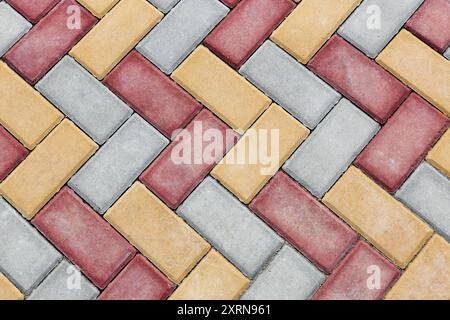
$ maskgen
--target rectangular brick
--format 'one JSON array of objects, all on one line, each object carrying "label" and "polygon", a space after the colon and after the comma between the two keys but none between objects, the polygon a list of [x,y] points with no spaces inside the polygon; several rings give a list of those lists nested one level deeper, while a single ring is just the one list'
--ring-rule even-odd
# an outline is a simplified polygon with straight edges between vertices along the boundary
[{"label": "rectangular brick", "polygon": [[359,156],[355,163],[359,167],[390,192],[395,192],[398,188],[418,165],[432,145],[441,135],[448,125],[447,117],[443,115],[419,96],[413,93],[401,106]]},{"label": "rectangular brick", "polygon": [[[82,37],[97,21],[94,17],[74,0],[63,0],[47,15],[26,34],[4,57],[5,61],[11,66],[28,82],[33,85],[59,61]],[[67,13],[77,9],[79,13],[79,28],[70,24],[70,15]],[[52,38],[52,41],[47,40]]]},{"label": "rectangular brick", "polygon": [[122,101],[112,93],[71,57],[65,56],[35,87],[62,112],[73,121],[95,141],[102,145],[126,120],[132,114],[132,110]]},{"label": "rectangular brick", "polygon": [[164,13],[166,13],[170,11],[180,0],[147,0],[151,3]]},{"label": "rectangular brick", "polygon": [[9,173],[28,155],[28,151],[16,140],[0,125],[0,150],[3,150],[0,154],[0,182],[6,178]]},{"label": "rectangular brick", "polygon": [[450,153],[450,129],[447,129],[446,133],[445,133],[428,154],[426,158],[428,162],[438,169],[443,173],[450,179],[450,157],[448,156]]},{"label": "rectangular brick", "polygon": [[62,119],[63,115],[46,100],[36,91],[5,64],[0,61],[0,97],[0,124],[10,132],[23,144],[29,149],[33,149]]},{"label": "rectangular brick", "polygon": [[10,47],[12,47],[24,34],[28,32],[32,25],[24,18],[13,9],[5,2],[0,2],[0,39],[2,39],[0,43],[0,57],[4,55]]},{"label": "rectangular brick", "polygon": [[361,234],[401,268],[405,268],[411,260],[433,233],[431,228],[395,199],[356,168],[351,166],[341,178],[325,196],[323,202],[357,231]]},{"label": "rectangular brick", "polygon": [[208,254],[197,266],[168,299],[173,300],[231,300],[238,299],[242,293],[249,285],[249,280],[243,275],[231,264],[223,257],[219,253],[213,249]]},{"label": "rectangular brick", "polygon": [[167,74],[171,74],[177,67],[200,43],[230,10],[217,0],[182,0],[179,4],[168,13],[164,18],[137,46],[137,50],[156,65],[160,69]]},{"label": "rectangular brick", "polygon": [[362,0],[343,0],[339,1],[331,0],[303,0],[278,28],[272,34],[271,39],[302,63],[306,64],[342,23],[347,17],[359,4]]},{"label": "rectangular brick", "polygon": [[210,249],[210,245],[205,241],[181,219],[166,206],[142,184],[136,182],[108,211],[105,215],[105,219],[109,222],[141,252],[154,264],[172,280],[176,283],[180,283],[191,270]]},{"label": "rectangular brick", "polygon": [[250,209],[260,217],[321,269],[328,273],[332,271],[337,263],[356,240],[356,233],[338,218],[334,214],[283,172],[279,172],[270,181],[259,194],[255,197],[250,205]]},{"label": "rectangular brick", "polygon": [[241,0],[221,0],[224,4],[231,8],[235,7]]},{"label": "rectangular brick", "polygon": [[96,144],[91,140],[69,120],[63,120],[29,156],[0,184],[0,192],[26,219],[31,219],[87,160],[98,148]]},{"label": "rectangular brick", "polygon": [[6,0],[10,5],[14,7],[17,11],[33,23],[36,23],[52,9],[60,0],[25,0],[27,1],[21,0]]},{"label": "rectangular brick", "polygon": [[137,178],[141,173],[160,152],[167,145],[168,141],[148,123],[136,114],[134,114],[125,123],[102,147],[69,182],[70,187],[74,190],[99,213],[103,214]]},{"label": "rectangular brick", "polygon": [[269,105],[271,101],[262,93],[241,76],[203,46],[199,46],[173,73],[171,77],[225,122],[234,129],[241,130],[246,130],[262,113]]},{"label": "rectangular brick", "polygon": [[110,11],[108,15],[104,18],[70,51],[70,55],[76,59],[98,79],[102,80],[127,53],[132,50],[139,41],[158,23],[163,15],[145,0],[122,0]]},{"label": "rectangular brick", "polygon": [[61,258],[61,256],[57,250],[46,241],[44,237],[25,220],[10,206],[0,197],[0,272],[7,276],[23,293],[28,294],[53,269]]},{"label": "rectangular brick", "polygon": [[165,75],[145,58],[134,50],[104,79],[104,83],[116,94],[144,118],[170,139],[174,131],[181,128],[184,128],[187,124],[202,107],[202,105],[180,87],[172,80]]},{"label": "rectangular brick", "polygon": [[101,18],[117,4],[119,0],[76,0],[80,3],[94,15],[99,18]]},{"label": "rectangular brick", "polygon": [[327,43],[310,62],[308,66],[311,69],[340,92],[379,122],[384,123],[406,98],[411,91],[397,79],[339,36],[334,36]]},{"label": "rectangular brick", "polygon": [[[217,118],[209,111],[205,109],[201,111],[187,127],[174,140],[143,173],[139,179],[148,187],[172,209],[176,209],[189,194],[207,175],[228,150],[233,146],[239,135],[233,131],[225,124]],[[173,155],[177,153],[188,144],[192,150],[201,151],[202,158],[198,161],[195,154],[190,154],[188,160],[181,163],[178,158],[174,159]],[[214,142],[214,154],[210,155],[207,148],[211,147],[211,141],[204,138],[213,130],[217,130],[222,136]],[[197,140],[202,142],[201,150],[196,148]]]},{"label": "rectangular brick", "polygon": [[104,288],[133,256],[135,252],[134,248],[123,238],[106,222],[77,196],[71,189],[65,187],[48,203],[32,221],[33,225],[51,241],[66,256],[81,269],[92,282],[100,288]]},{"label": "rectangular brick", "polygon": [[5,300],[22,300],[24,299],[24,295],[1,273],[0,274],[0,300],[4,301]]},{"label": "rectangular brick", "polygon": [[282,246],[282,240],[272,230],[222,187],[214,179],[207,177],[185,201],[176,212],[184,219],[198,232],[247,276],[251,278],[255,275],[274,252]]},{"label": "rectangular brick", "polygon": [[364,113],[347,100],[342,99],[312,133],[308,139],[299,147],[293,155],[286,163],[283,168],[286,172],[317,197],[321,198],[337,180],[353,161],[379,129],[379,125]]},{"label": "rectangular brick", "polygon": [[267,40],[241,68],[240,72],[261,90],[298,119],[309,128],[313,129],[339,100],[341,96],[328,85],[272,42]]},{"label": "rectangular brick", "polygon": [[294,8],[295,4],[290,0],[247,0],[229,14],[225,18],[208,36],[203,43],[220,57],[234,68],[238,69],[251,55]]},{"label": "rectangular brick", "polygon": [[450,84],[450,65],[446,59],[418,39],[406,30],[402,30],[379,55],[376,60],[380,64],[422,96],[434,105],[446,115],[450,115]]},{"label": "rectangular brick", "polygon": [[253,282],[250,287],[241,298],[243,300],[305,300],[319,287],[325,276],[319,271],[305,258],[289,246],[285,245],[277,254],[266,268]]}]

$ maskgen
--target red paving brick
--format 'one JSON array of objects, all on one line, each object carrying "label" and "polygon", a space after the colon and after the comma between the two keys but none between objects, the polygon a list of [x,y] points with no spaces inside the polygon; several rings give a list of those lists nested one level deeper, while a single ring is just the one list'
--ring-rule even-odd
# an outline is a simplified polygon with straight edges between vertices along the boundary
[{"label": "red paving brick", "polygon": [[[175,209],[198,184],[205,178],[215,165],[215,162],[206,162],[201,160],[194,163],[195,159],[192,159],[191,164],[178,164],[171,159],[172,150],[178,146],[181,146],[183,140],[176,140],[171,143],[140,177],[140,180],[166,203],[170,208]],[[209,111],[205,109],[200,112],[186,128],[192,137],[191,142],[191,147],[195,149],[194,140],[199,141],[208,129],[213,129],[220,130],[225,140],[220,144],[221,150],[215,154],[214,160],[217,161],[221,159],[224,153],[224,149],[229,150],[233,145],[231,138],[226,141],[226,130],[230,128]],[[211,143],[205,140],[203,143],[203,151]],[[232,135],[236,138],[239,136],[235,133]],[[196,124],[198,128],[203,128],[195,130]]]},{"label": "red paving brick", "polygon": [[21,143],[17,141],[14,137],[1,126],[0,127],[0,182],[27,156],[28,152]]},{"label": "red paving brick", "polygon": [[426,0],[418,10],[409,20],[406,24],[406,28],[429,45],[442,54],[450,45],[450,0]]},{"label": "red paving brick", "polygon": [[231,8],[235,7],[241,0],[221,0],[224,4]]},{"label": "red paving brick", "polygon": [[213,52],[235,68],[239,68],[264,41],[289,13],[295,8],[295,4],[290,0],[245,0],[238,6],[221,22],[205,40],[205,45],[210,48]]},{"label": "red paving brick", "polygon": [[[59,61],[91,28],[98,20],[74,0],[64,0],[51,11],[38,23],[6,54],[4,58],[8,64],[33,85]],[[80,29],[69,29],[67,25],[68,16],[67,11],[70,6],[77,6],[80,10]],[[52,42],[47,40],[52,38]]]},{"label": "red paving brick", "polygon": [[193,98],[173,81],[165,75],[151,63],[136,51],[133,51],[105,78],[104,83],[115,93],[125,101],[144,118],[151,123],[167,137],[170,138],[174,130],[185,127],[189,122],[202,107],[200,103]]},{"label": "red paving brick", "polygon": [[20,13],[33,23],[37,22],[57,4],[61,0],[5,0]]},{"label": "red paving brick", "polygon": [[419,96],[413,93],[406,100],[359,156],[356,161],[356,165],[385,187],[390,192],[395,192],[425,156],[434,143],[443,133],[448,125],[448,120],[444,115]]},{"label": "red paving brick", "polygon": [[169,280],[144,257],[141,255],[137,255],[109,285],[98,298],[100,300],[161,300],[167,298],[175,288],[175,285]]},{"label": "red paving brick", "polygon": [[330,273],[338,262],[357,238],[356,233],[310,194],[302,188],[284,172],[279,172],[265,187],[251,203],[249,207],[300,251],[317,264],[319,268]]},{"label": "red paving brick", "polygon": [[45,206],[32,222],[59,250],[81,269],[84,274],[99,288],[104,288],[135,254],[135,249],[123,238],[99,215],[87,205],[70,189],[65,187]]},{"label": "red paving brick", "polygon": [[337,89],[380,123],[386,122],[389,117],[399,106],[408,95],[410,90],[398,80],[373,61],[340,37],[335,35],[327,43],[308,64],[309,68]]},{"label": "red paving brick", "polygon": [[[329,276],[325,282],[312,298],[315,300],[375,300],[380,299],[384,296],[386,291],[398,276],[400,272],[397,268],[382,256],[374,249],[364,241],[359,241],[349,254],[343,260],[336,270]],[[379,282],[373,281],[378,274],[379,276]]]}]

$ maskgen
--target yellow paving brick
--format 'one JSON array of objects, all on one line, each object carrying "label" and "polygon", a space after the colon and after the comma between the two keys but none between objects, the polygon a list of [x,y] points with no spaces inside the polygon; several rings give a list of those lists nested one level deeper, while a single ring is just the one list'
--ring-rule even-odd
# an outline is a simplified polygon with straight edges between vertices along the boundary
[{"label": "yellow paving brick", "polygon": [[63,115],[27,83],[4,63],[0,61],[0,124],[13,134],[17,139],[29,149],[33,149],[62,119]]},{"label": "yellow paving brick", "polygon": [[271,39],[301,62],[301,63],[306,64],[320,48],[331,36],[356,7],[357,7],[362,0],[303,0],[278,28],[272,34]]},{"label": "yellow paving brick", "polygon": [[198,265],[181,284],[168,300],[225,300],[238,299],[248,286],[250,281],[222,256],[216,251],[213,248]]},{"label": "yellow paving brick", "polygon": [[[309,130],[280,107],[273,104],[255,123],[214,169],[211,174],[224,185],[242,201],[248,204],[253,198],[309,134]],[[268,159],[273,158],[272,166],[262,155],[269,155]],[[273,129],[277,131],[277,136],[272,136]],[[238,155],[244,154],[242,158]],[[273,154],[271,148],[274,147]]]},{"label": "yellow paving brick", "polygon": [[404,268],[432,235],[432,229],[405,207],[355,167],[351,166],[348,170],[325,196],[323,202],[399,266]]},{"label": "yellow paving brick", "polygon": [[450,244],[444,239],[438,235],[434,235],[424,248],[410,265],[387,295],[386,299],[392,300],[396,299],[401,300],[450,300]]},{"label": "yellow paving brick", "polygon": [[241,130],[246,130],[261,114],[270,104],[271,100],[241,76],[203,46],[199,46],[172,74],[172,78],[182,86],[225,122],[234,129]]},{"label": "yellow paving brick", "polygon": [[94,142],[71,122],[65,118],[12,173],[0,184],[0,192],[14,207],[20,211],[25,218],[31,219],[48,201],[88,159],[95,151],[98,147]]},{"label": "yellow paving brick", "polygon": [[23,300],[24,296],[1,272],[0,274],[0,301],[3,300]]},{"label": "yellow paving brick", "polygon": [[181,282],[188,273],[209,250],[211,246],[154,195],[141,183],[136,182],[117,202],[107,213],[105,217],[113,226],[172,280],[177,283]]},{"label": "yellow paving brick", "polygon": [[122,0],[69,52],[75,58],[100,80],[104,78],[113,68],[162,18],[162,14],[145,0]]},{"label": "yellow paving brick", "polygon": [[102,18],[119,0],[76,0],[80,3],[98,18]]},{"label": "yellow paving brick", "polygon": [[376,60],[381,65],[425,98],[448,116],[450,115],[450,62],[406,30],[402,30],[380,54]]},{"label": "yellow paving brick", "polygon": [[444,173],[446,176],[450,178],[450,128],[446,132],[427,155],[427,161]]}]

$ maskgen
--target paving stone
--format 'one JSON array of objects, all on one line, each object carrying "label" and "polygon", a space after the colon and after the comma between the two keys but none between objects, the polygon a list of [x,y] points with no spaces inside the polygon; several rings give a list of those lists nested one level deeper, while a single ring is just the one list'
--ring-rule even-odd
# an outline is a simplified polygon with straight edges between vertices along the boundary
[{"label": "paving stone", "polygon": [[175,285],[168,280],[165,276],[146,259],[141,255],[137,255],[99,296],[98,300],[162,300],[167,298],[175,288]]},{"label": "paving stone", "polygon": [[271,39],[302,63],[306,64],[320,48],[359,4],[362,0],[343,0],[341,1],[327,0],[318,1],[314,0],[303,0],[278,28],[272,34]]},{"label": "paving stone", "polygon": [[167,145],[168,141],[148,123],[137,115],[135,113],[102,147],[69,182],[69,186],[73,189],[98,212],[102,214],[111,206],[163,149]]},{"label": "paving stone", "polygon": [[302,253],[317,265],[321,270],[330,273],[349,248],[357,239],[356,233],[338,218],[334,214],[283,172],[278,172],[251,203],[249,208],[286,239]]},{"label": "paving stone", "polygon": [[128,261],[132,259],[135,252],[134,248],[123,238],[106,222],[77,196],[71,189],[65,187],[48,203],[32,221],[39,231],[44,234],[47,238],[75,264],[79,267],[84,274],[96,285],[100,288],[104,288],[117,274]]},{"label": "paving stone", "polygon": [[21,78],[4,63],[0,61],[0,95],[3,99],[0,99],[0,124],[10,132],[28,149],[32,149],[62,120],[63,115],[27,83]]},{"label": "paving stone", "polygon": [[447,239],[450,239],[450,217],[449,213],[450,203],[450,180],[435,169],[430,164],[423,162],[412,174],[399,190],[396,194],[398,198],[430,224]]},{"label": "paving stone", "polygon": [[298,119],[309,128],[313,129],[339,100],[341,96],[337,92],[281,49],[271,41],[266,41],[246,63],[241,67],[240,72],[261,90]]},{"label": "paving stone", "polygon": [[272,254],[282,245],[282,241],[275,233],[213,179],[208,176],[185,201],[177,211],[193,228],[207,239],[210,243],[243,272],[247,276],[251,278],[257,273]]},{"label": "paving stone", "polygon": [[35,86],[43,95],[63,112],[68,117],[73,121],[95,141],[102,145],[126,120],[132,114],[132,110],[123,102],[112,93],[71,57],[66,56]]},{"label": "paving stone", "polygon": [[[79,41],[82,37],[97,21],[94,17],[74,0],[64,0],[59,4],[24,36],[4,57],[4,60],[11,66],[28,82],[33,85],[46,73],[66,54],[75,43]],[[69,27],[68,16],[69,10],[79,10],[80,27]],[[53,39],[53,41],[48,41],[48,39]]]},{"label": "paving stone", "polygon": [[230,263],[216,251],[212,249],[205,258],[201,261],[169,298],[171,300],[231,300],[238,299],[242,293],[249,285],[249,280],[243,275]]},{"label": "paving stone", "polygon": [[417,166],[435,141],[440,137],[443,131],[448,127],[449,121],[445,116],[424,100],[419,96],[413,93],[408,98],[358,157],[355,164],[390,192],[395,192]]},{"label": "paving stone", "polygon": [[408,21],[404,27],[428,44],[440,53],[442,53],[450,46],[450,2],[447,0],[426,0],[413,16]]},{"label": "paving stone", "polygon": [[101,81],[135,46],[162,18],[162,14],[145,0],[122,0],[79,42],[75,46],[69,53],[97,78]]},{"label": "paving stone", "polygon": [[309,261],[289,246],[285,245],[277,254],[266,268],[256,279],[242,297],[241,300],[305,300],[317,289],[325,277],[322,273],[315,268]]},{"label": "paving stone", "polygon": [[[232,147],[239,137],[239,135],[233,131],[225,124],[216,118],[210,111],[203,109],[176,139],[167,147],[143,173],[139,179],[171,208],[176,209],[181,203],[208,174],[228,150]],[[201,153],[201,159],[197,159],[195,154],[188,155],[184,161],[172,155],[177,154],[189,146],[194,153],[196,151],[197,140],[202,142]],[[211,141],[207,139],[209,132],[212,132],[217,129],[216,134],[220,133],[221,137],[214,141],[214,152],[211,148]]]},{"label": "paving stone", "polygon": [[99,293],[99,290],[82,275],[76,267],[65,260],[63,260],[43,281],[32,293],[26,300],[94,300]]},{"label": "paving stone", "polygon": [[450,47],[449,47],[444,54],[445,57],[449,60],[450,60]]},{"label": "paving stone", "polygon": [[193,98],[173,81],[165,75],[145,58],[134,50],[105,78],[104,82],[111,90],[125,101],[137,112],[145,119],[153,125],[167,137],[170,138],[175,130],[185,127],[194,116],[202,108],[201,104]]},{"label": "paving stone", "polygon": [[377,57],[376,61],[402,81],[448,116],[450,115],[450,84],[450,65],[444,57],[436,52],[406,30],[402,30]]},{"label": "paving stone", "polygon": [[441,237],[434,235],[425,247],[419,254],[386,296],[386,300],[450,300],[450,275],[448,271],[450,268],[450,244]]},{"label": "paving stone", "polygon": [[10,5],[14,7],[17,11],[33,23],[36,23],[54,7],[60,0],[29,0],[25,1],[21,0],[6,0]]},{"label": "paving stone", "polygon": [[119,0],[76,0],[80,3],[94,15],[99,18],[101,18],[108,12],[117,4]]},{"label": "paving stone", "polygon": [[385,293],[400,274],[400,270],[391,263],[364,241],[359,241],[349,254],[343,260],[333,273],[329,276],[325,282],[313,297],[314,300],[377,300],[382,299]]},{"label": "paving stone", "polygon": [[61,256],[45,239],[8,204],[0,197],[0,272],[9,278],[19,290],[26,294],[30,292],[57,264]]},{"label": "paving stone", "polygon": [[400,1],[378,0],[364,0],[361,4],[350,16],[338,30],[339,34],[371,58],[375,58],[389,42],[398,32],[408,19],[425,0],[406,0]]},{"label": "paving stone", "polygon": [[0,150],[3,150],[0,154],[0,182],[6,178],[9,173],[28,155],[28,151],[16,140],[0,125]]},{"label": "paving stone", "polygon": [[321,198],[339,178],[379,129],[379,125],[369,117],[347,100],[342,99],[312,133],[308,139],[303,143],[286,163],[283,168],[286,172],[314,195]]},{"label": "paving stone", "polygon": [[327,43],[310,62],[308,66],[311,69],[345,96],[379,122],[383,124],[408,96],[411,90],[394,77],[339,36],[334,36]]},{"label": "paving stone", "polygon": [[220,0],[229,7],[232,8],[236,6],[241,0]]},{"label": "paving stone", "polygon": [[70,121],[65,119],[45,139],[0,185],[0,192],[4,198],[8,200],[25,218],[30,219],[49,201],[69,179],[87,160],[98,148],[96,144],[90,139]]},{"label": "paving stone", "polygon": [[323,202],[356,230],[397,265],[404,269],[431,236],[433,232],[431,228],[413,213],[366,176],[358,169],[352,166],[347,171],[324,197]]},{"label": "paving stone", "polygon": [[223,18],[230,10],[217,0],[182,0],[176,7],[167,14],[164,18],[137,46],[137,50],[152,62],[166,74],[171,74],[177,67],[200,43]]},{"label": "paving stone", "polygon": [[271,103],[270,99],[252,85],[250,83],[203,46],[199,46],[173,73],[171,77],[189,92],[197,99],[231,127],[237,130],[246,130],[263,112]]},{"label": "paving stone", "polygon": [[194,231],[179,217],[166,206],[153,194],[140,183],[136,182],[108,211],[105,215],[105,219],[127,239],[154,264],[172,280],[176,283],[180,283],[191,270],[210,249],[210,245]]},{"label": "paving stone", "polygon": [[166,13],[170,11],[180,0],[147,0],[151,3],[164,13]]},{"label": "paving stone", "polygon": [[234,68],[238,69],[251,55],[294,8],[295,4],[290,0],[247,0],[229,14],[225,18],[208,36],[203,43],[220,57]]},{"label": "paving stone", "polygon": [[0,274],[0,300],[4,301],[5,300],[22,300],[24,299],[24,295],[1,273]]},{"label": "paving stone", "polygon": [[[267,182],[278,170],[299,145],[305,140],[309,133],[309,130],[291,116],[280,107],[273,104],[255,123],[250,129],[237,143],[217,166],[212,170],[211,174],[244,203],[248,204]],[[261,156],[262,150],[267,150],[267,154],[271,159],[265,159]],[[241,157],[244,150],[249,150]],[[276,145],[276,149],[272,147]]]},{"label": "paving stone", "polygon": [[0,57],[4,55],[10,47],[12,47],[22,36],[28,32],[32,25],[5,2],[0,2],[0,39],[2,39],[0,43]]},{"label": "paving stone", "polygon": [[446,132],[436,144],[433,148],[428,154],[426,158],[429,163],[431,163],[434,167],[438,169],[443,173],[450,179],[450,157],[448,156],[450,153],[450,128]]}]

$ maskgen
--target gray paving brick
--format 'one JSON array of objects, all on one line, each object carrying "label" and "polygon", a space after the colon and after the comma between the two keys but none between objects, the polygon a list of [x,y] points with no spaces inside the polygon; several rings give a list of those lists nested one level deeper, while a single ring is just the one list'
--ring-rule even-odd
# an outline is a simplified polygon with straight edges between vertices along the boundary
[{"label": "gray paving brick", "polygon": [[63,260],[43,281],[32,293],[28,298],[28,300],[91,300],[96,298],[100,291],[88,280],[84,277],[78,269],[66,260]]},{"label": "gray paving brick", "polygon": [[12,208],[4,199],[0,198],[0,271],[5,275],[24,293],[29,293],[57,264],[61,257],[60,253],[48,242],[37,231]]},{"label": "gray paving brick", "polygon": [[227,191],[216,181],[208,176],[178,209],[177,213],[181,216],[195,229],[202,235],[219,251],[226,257],[240,270],[250,278],[254,276],[272,254],[282,245],[282,241],[273,231]]},{"label": "gray paving brick", "polygon": [[37,89],[93,139],[99,144],[103,144],[132,113],[131,109],[111,92],[100,82],[93,77],[90,73],[69,56],[65,56],[36,86]]},{"label": "gray paving brick", "polygon": [[240,69],[241,73],[276,102],[288,111],[310,129],[314,128],[339,100],[341,95],[311,72],[271,41],[266,41]]},{"label": "gray paving brick", "polygon": [[7,51],[10,48],[32,27],[31,23],[30,23],[5,2],[0,2],[0,56],[3,56]]},{"label": "gray paving brick", "polygon": [[277,254],[263,272],[255,280],[241,298],[241,300],[304,300],[311,296],[320,285],[325,277],[312,263],[288,245],[284,245],[282,249]]},{"label": "gray paving brick", "polygon": [[197,46],[206,36],[222,19],[230,10],[218,0],[182,0],[177,6],[173,8],[153,30],[138,44],[137,49],[164,72],[169,75]]},{"label": "gray paving brick", "polygon": [[450,60],[450,47],[449,47],[444,54],[445,57]]},{"label": "gray paving brick", "polygon": [[148,123],[135,113],[99,150],[80,170],[69,182],[69,186],[73,189],[98,212],[103,214],[132,183],[168,143],[168,140]]},{"label": "gray paving brick", "polygon": [[412,174],[406,181],[396,194],[397,197],[415,212],[434,227],[440,233],[448,240],[450,240],[450,180],[429,164],[424,161]]},{"label": "gray paving brick", "polygon": [[283,168],[284,170],[317,197],[322,197],[337,180],[339,177],[348,167],[376,133],[379,129],[379,125],[368,116],[346,99],[342,99],[319,125],[286,163]]},{"label": "gray paving brick", "polygon": [[172,9],[180,0],[147,0],[165,14],[166,13]]},{"label": "gray paving brick", "polygon": [[[358,48],[371,58],[375,58],[397,33],[408,19],[421,4],[425,0],[404,0],[400,1],[386,0],[364,0],[361,4],[338,30],[338,34]],[[378,19],[379,24],[373,23],[374,19]]]}]

